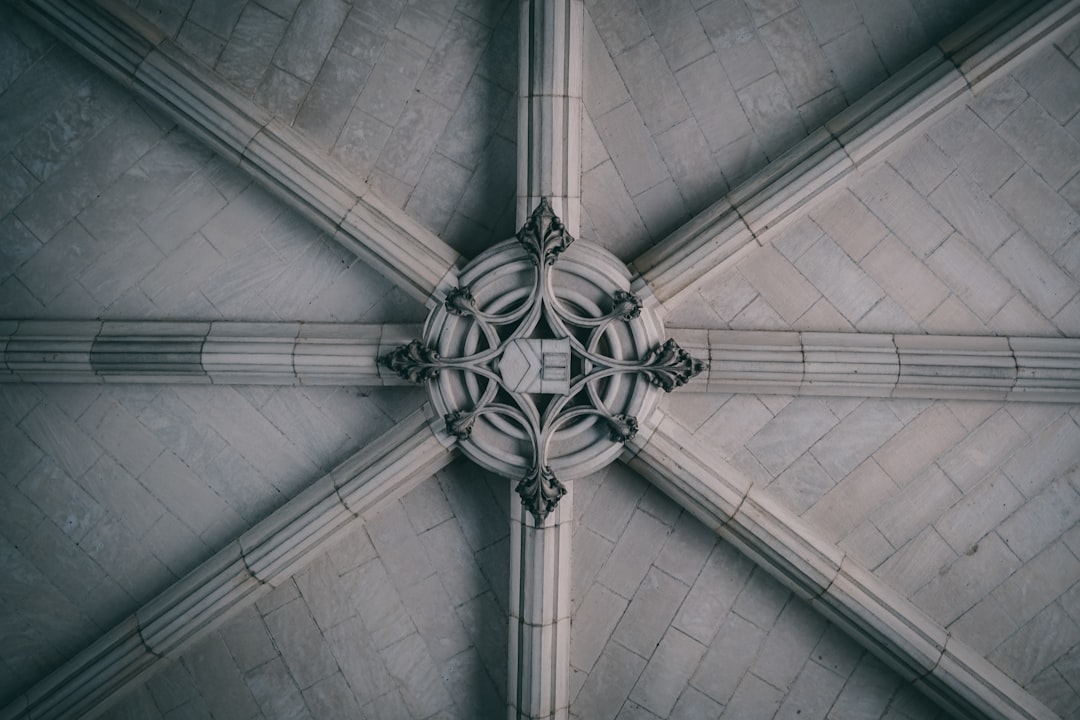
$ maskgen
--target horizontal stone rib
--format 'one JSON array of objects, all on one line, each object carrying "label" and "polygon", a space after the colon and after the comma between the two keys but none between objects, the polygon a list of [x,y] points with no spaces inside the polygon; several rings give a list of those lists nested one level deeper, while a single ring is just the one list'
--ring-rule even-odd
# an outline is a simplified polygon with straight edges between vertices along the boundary
[{"label": "horizontal stone rib", "polygon": [[949,336],[763,331],[709,331],[669,329],[668,333],[696,357],[709,360],[709,369],[678,391],[947,399],[984,399],[1071,403],[1080,401],[1080,339],[985,336]]},{"label": "horizontal stone rib", "polygon": [[374,325],[314,323],[184,322],[160,321],[4,321],[0,331],[0,382],[169,383],[384,386],[405,384],[394,372],[378,365],[378,358],[421,332],[417,325]]},{"label": "horizontal stone rib", "polygon": [[[449,463],[454,455],[448,438],[435,436],[429,428],[426,409],[417,410],[189,573],[0,711],[3,720],[71,720],[98,717],[121,692],[145,681],[167,659],[176,659],[195,642],[305,566],[382,503],[400,496]],[[339,489],[353,484],[365,487],[367,501],[347,505]]]},{"label": "horizontal stone rib", "polygon": [[156,106],[223,157],[241,166],[266,188],[423,303],[438,304],[447,288],[454,286],[457,268],[462,259],[453,248],[372,192],[370,188],[294,130],[275,119],[140,18],[130,7],[116,1],[101,6],[81,0],[17,0],[14,4],[66,42],[95,65]]},{"label": "horizontal stone rib", "polygon": [[865,172],[973,95],[971,91],[994,80],[1032,52],[1076,25],[1080,16],[1080,0],[1054,0],[1041,6],[1021,0],[1002,0],[928,50],[781,156],[633,261],[632,266],[652,288],[660,302],[669,309],[683,300],[709,276],[734,266],[749,249],[771,242],[790,221],[804,215],[833,192],[844,187],[853,172]]},{"label": "horizontal stone rib", "polygon": [[1003,719],[1053,720],[1056,716],[1015,683],[949,634],[929,616],[820,535],[766,491],[751,486],[751,482],[659,409],[651,422],[656,428],[647,442],[628,447],[622,459],[671,496],[677,503],[751,558],[912,683],[960,717]]}]

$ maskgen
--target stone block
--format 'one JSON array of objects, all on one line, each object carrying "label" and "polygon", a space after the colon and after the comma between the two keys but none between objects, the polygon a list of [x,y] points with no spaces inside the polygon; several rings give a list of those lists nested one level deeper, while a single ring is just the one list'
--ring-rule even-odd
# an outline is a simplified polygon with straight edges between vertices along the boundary
[{"label": "stone block", "polygon": [[800,9],[784,14],[758,28],[758,35],[768,51],[795,104],[801,105],[818,97],[834,87],[835,82],[817,36],[811,29],[811,24]]},{"label": "stone block", "polygon": [[835,481],[810,454],[804,454],[777,476],[776,480],[768,485],[769,492],[781,500],[787,508],[800,515],[811,507],[835,485]]},{"label": "stone block", "polygon": [[948,295],[948,290],[934,274],[894,237],[890,235],[882,240],[866,257],[861,264],[882,289],[892,298],[915,320],[921,320],[937,307]]},{"label": "stone block", "polygon": [[951,115],[930,130],[929,138],[955,161],[961,170],[988,193],[993,194],[1023,165],[1023,161],[1016,152],[995,133],[974,113],[967,106]]},{"label": "stone block", "polygon": [[191,648],[185,655],[183,661],[197,684],[204,699],[213,711],[227,717],[247,717],[259,711],[258,707],[229,651],[219,635],[213,634]]},{"label": "stone block", "polygon": [[661,717],[668,716],[705,652],[706,648],[692,638],[672,628],[667,631],[656,648],[630,695],[630,699],[640,704]]},{"label": "stone block", "polygon": [[1047,253],[1054,253],[1080,229],[1080,215],[1031,169],[1026,167],[1017,172],[994,194],[994,198]]},{"label": "stone block", "polygon": [[673,625],[703,643],[712,643],[714,636],[747,580],[753,567],[753,563],[727,543],[717,544],[676,616]]},{"label": "stone block", "polygon": [[1076,280],[1068,275],[1025,233],[1020,232],[1014,235],[991,257],[991,261],[1013,285],[1017,287],[1034,306],[1047,317],[1052,317],[1063,308],[1076,293],[1080,285]]},{"label": "stone block", "polygon": [[18,425],[36,445],[47,453],[70,477],[77,478],[82,476],[96,461],[101,452],[99,446],[90,438],[56,406],[50,403],[44,403],[34,408]]},{"label": "stone block", "polygon": [[574,619],[574,633],[571,638],[570,660],[573,667],[589,672],[597,661],[617,623],[629,603],[599,583],[593,583],[579,607]]},{"label": "stone block", "polygon": [[776,720],[801,720],[804,714],[812,717],[816,715],[825,716],[843,687],[844,678],[814,662],[807,662],[787,694],[775,716]]},{"label": "stone block", "polygon": [[665,6],[645,7],[644,12],[645,19],[670,68],[676,72],[702,57],[711,54],[712,48],[705,34],[692,5],[688,2],[680,2],[669,8]]},{"label": "stone block", "polygon": [[822,238],[798,259],[796,266],[846,319],[854,323],[885,295],[880,288],[866,273],[862,271],[840,247],[829,238]]},{"label": "stone block", "polygon": [[944,508],[948,508],[959,499],[960,494],[948,477],[935,466],[931,466],[929,470],[925,472],[917,479],[907,485],[904,492],[880,507],[872,516],[872,520],[888,541],[895,547],[902,545],[915,536],[939,517]]},{"label": "stone block", "polygon": [[690,110],[675,79],[665,60],[655,39],[649,38],[613,58],[615,64],[645,125],[651,134],[662,132],[690,116]]},{"label": "stone block", "polygon": [[1057,599],[1080,579],[1080,563],[1063,543],[1059,542],[1049,546],[1024,565],[997,588],[993,594],[1009,617],[1018,624],[1024,624]]},{"label": "stone block", "polygon": [[596,127],[629,194],[635,196],[670,176],[634,103],[625,103],[596,119]]},{"label": "stone block", "polygon": [[799,398],[783,409],[777,416],[750,439],[746,446],[771,473],[778,475],[816,442],[836,424],[837,420],[823,400],[808,398]]},{"label": "stone block", "polygon": [[585,511],[583,518],[586,527],[613,542],[617,541],[625,530],[639,500],[646,489],[646,485],[640,476],[616,464],[609,467],[605,472],[603,481]]},{"label": "stone block", "polygon": [[812,447],[810,451],[830,476],[835,479],[844,478],[904,426],[884,402],[865,401]]},{"label": "stone block", "polygon": [[985,256],[989,257],[1004,241],[1014,233],[1017,227],[1003,210],[990,197],[983,189],[960,172],[954,172],[929,195],[929,199],[948,221]]},{"label": "stone block", "polygon": [[828,539],[836,541],[844,537],[854,529],[864,517],[895,493],[897,484],[870,458],[861,464],[839,482],[804,514],[804,518],[818,528]]},{"label": "stone block", "polygon": [[740,271],[774,309],[789,323],[794,323],[820,296],[818,292],[795,268],[792,264],[771,247],[763,247],[751,253],[739,265]]},{"label": "stone block", "polygon": [[997,535],[992,533],[968,550],[951,564],[944,568],[912,597],[913,602],[946,627],[973,606],[1020,567],[1021,563]]},{"label": "stone block", "polygon": [[989,532],[1024,503],[1024,499],[1009,480],[998,471],[988,476],[966,494],[962,500],[948,510],[935,524],[936,529],[956,552],[965,552],[984,535]]},{"label": "stone block", "polygon": [[794,684],[822,636],[826,623],[809,605],[799,601],[791,601],[784,609],[766,638],[750,671],[755,676],[778,688],[789,688]]},{"label": "stone block", "polygon": [[1053,603],[1000,645],[987,658],[1022,684],[1026,684],[1080,641],[1080,626],[1069,617],[1058,603]]},{"label": "stone block", "polygon": [[101,396],[79,419],[79,425],[93,435],[99,444],[115,458],[131,476],[137,477],[154,461],[164,448],[160,442],[123,405]]},{"label": "stone block", "polygon": [[692,515],[684,512],[679,518],[654,564],[658,568],[688,585],[693,585],[706,562],[717,540],[715,534]]},{"label": "stone block", "polygon": [[925,199],[921,196],[890,167],[883,166],[868,173],[857,181],[852,181],[851,188],[855,195],[918,257],[925,258],[948,236],[952,228]]},{"label": "stone block", "polygon": [[1068,416],[1064,416],[1045,428],[1034,437],[1031,443],[1016,452],[1002,468],[1005,473],[1025,497],[1031,498],[1037,494],[1051,481],[1063,476],[1070,467],[1077,462],[1080,445],[1080,429]]},{"label": "stone block", "polygon": [[1030,98],[1013,113],[996,130],[1052,188],[1059,189],[1075,174],[1075,169],[1080,160],[1080,143],[1055,120],[1048,115],[1039,103]]},{"label": "stone block", "polygon": [[1037,495],[1030,500],[999,526],[998,533],[1020,560],[1026,561],[1035,556],[1080,520],[1080,497],[1064,477],[1051,482]]},{"label": "stone block", "polygon": [[875,570],[875,574],[905,596],[910,596],[929,581],[940,570],[956,559],[957,555],[932,527],[926,529],[899,549],[887,560]]},{"label": "stone block", "polygon": [[253,91],[268,66],[288,26],[286,21],[259,6],[248,5],[243,10],[214,69],[240,89],[249,93]]},{"label": "stone block", "polygon": [[651,563],[659,553],[670,530],[668,526],[645,513],[637,510],[631,518],[626,528],[597,577],[598,581],[625,598],[632,597],[646,574]]},{"label": "stone block", "polygon": [[660,642],[686,595],[689,589],[686,585],[653,567],[645,577],[615,629],[611,639],[643,657],[649,657]]},{"label": "stone block", "polygon": [[1000,310],[1013,294],[1012,288],[993,266],[966,240],[958,234],[954,234],[934,251],[927,261],[929,266],[981,321],[986,322]]},{"label": "stone block", "polygon": [[608,643],[572,704],[571,711],[582,717],[596,718],[600,720],[613,720],[627,697],[630,693],[646,665],[645,659],[615,643]]},{"label": "stone block", "polygon": [[353,617],[331,628],[324,635],[342,673],[358,698],[365,699],[377,697],[394,689],[394,682],[387,672],[381,657],[368,640],[368,633],[359,617]]},{"label": "stone block", "polygon": [[778,710],[784,696],[782,692],[771,685],[763,681],[750,672],[743,676],[731,699],[725,707],[725,712],[733,713],[733,717],[773,717]]},{"label": "stone block", "polygon": [[748,120],[755,131],[755,138],[760,142],[762,151],[771,159],[775,159],[791,148],[807,134],[788,91],[778,73],[772,72],[737,90],[736,95],[746,114]]},{"label": "stone block", "polygon": [[264,616],[265,623],[300,690],[305,689],[338,671],[338,666],[302,598],[290,602]]},{"label": "stone block", "polygon": [[403,699],[414,717],[426,717],[451,706],[452,700],[420,636],[414,633],[382,652],[386,662],[387,670],[401,688]]},{"label": "stone block", "polygon": [[308,710],[300,693],[282,659],[278,657],[251,670],[245,676],[245,680],[252,695],[256,700],[262,712],[268,716],[284,718],[308,718]]}]

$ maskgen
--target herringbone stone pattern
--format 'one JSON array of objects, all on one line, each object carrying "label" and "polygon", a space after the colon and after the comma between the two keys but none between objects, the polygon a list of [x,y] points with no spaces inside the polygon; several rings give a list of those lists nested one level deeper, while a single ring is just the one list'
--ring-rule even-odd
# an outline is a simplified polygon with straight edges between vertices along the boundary
[{"label": "herringbone stone pattern", "polygon": [[350,3],[343,0],[144,0],[132,5],[193,55],[278,118],[296,128],[359,177],[373,184],[380,193],[469,257],[515,232],[513,195],[516,178],[517,4],[506,0],[378,0]]},{"label": "herringbone stone pattern", "polygon": [[505,712],[509,523],[491,523],[489,517],[507,517],[511,490],[506,480],[479,471],[462,460],[433,477],[344,538],[322,558],[200,642],[111,711],[106,717],[145,720],[180,717],[279,720],[283,718],[496,718]]},{"label": "herringbone stone pattern", "polygon": [[976,0],[951,0],[946,2],[854,0],[713,0],[588,0],[586,27],[582,171],[583,231],[629,261],[842,110],[958,26],[983,4]]},{"label": "herringbone stone pattern", "polygon": [[604,475],[586,478],[575,485],[575,509],[580,516],[574,533],[573,602],[575,610],[571,648],[573,717],[593,719],[637,718],[683,720],[702,718],[928,718],[945,717],[889,670],[751,562],[635,474],[620,466],[612,466]]}]

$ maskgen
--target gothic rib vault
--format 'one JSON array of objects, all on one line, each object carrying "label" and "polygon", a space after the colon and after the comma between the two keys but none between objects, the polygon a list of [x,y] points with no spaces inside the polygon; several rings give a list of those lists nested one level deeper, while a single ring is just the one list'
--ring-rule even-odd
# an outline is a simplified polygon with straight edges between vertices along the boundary
[{"label": "gothic rib vault", "polygon": [[[880,164],[891,146],[903,144],[1072,26],[1076,3],[1053,3],[1037,8],[1005,3],[871,95],[635,261],[626,282],[651,313],[661,314],[725,267],[769,241],[836,191],[847,176]],[[1050,713],[1008,677],[944,628],[697,441],[661,408],[638,419],[639,435],[626,439],[625,461],[866,645],[951,712],[972,717],[1051,717]],[[354,519],[366,516],[448,462],[455,442],[443,412],[412,413],[384,437],[345,462],[142,609],[4,711],[14,717],[50,717],[89,711],[147,675],[161,658],[177,658],[197,638],[290,577]],[[254,175],[348,248],[381,269],[435,312],[453,307],[460,266],[457,253],[329,162],[314,160],[302,136],[268,116],[190,60],[168,39],[91,7],[30,1],[21,5],[139,94],[175,113],[179,123]],[[682,345],[712,360],[695,389],[936,398],[1002,398],[1057,402],[1076,399],[1076,342],[1036,337],[937,338],[916,335],[758,334],[672,329]],[[365,328],[89,322],[69,324],[20,322],[9,327],[4,357],[11,380],[126,381],[393,383],[374,363],[409,337],[409,328],[386,326]],[[575,235],[580,221],[578,132],[583,8],[576,2],[522,4],[518,219],[547,196]],[[510,710],[531,718],[565,715],[569,707],[569,561],[573,514],[573,489],[538,527],[512,502],[509,693]]]}]

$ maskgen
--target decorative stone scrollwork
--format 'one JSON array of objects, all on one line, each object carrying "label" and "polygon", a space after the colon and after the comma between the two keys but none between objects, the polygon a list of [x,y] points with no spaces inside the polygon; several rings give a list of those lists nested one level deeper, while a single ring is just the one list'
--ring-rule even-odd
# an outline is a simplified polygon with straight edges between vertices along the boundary
[{"label": "decorative stone scrollwork", "polygon": [[442,416],[446,433],[457,439],[464,453],[484,467],[520,480],[515,489],[539,525],[567,491],[556,475],[575,477],[601,468],[617,456],[622,444],[636,437],[639,416],[650,413],[658,400],[657,389],[672,390],[706,367],[671,340],[664,341],[660,321],[629,289],[630,274],[616,258],[592,244],[575,241],[544,199],[514,238],[480,255],[461,272],[461,287],[451,290],[428,319],[423,340],[414,340],[379,360],[408,380],[427,384],[433,404]]}]

